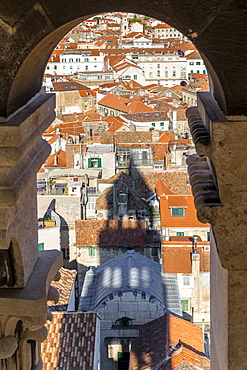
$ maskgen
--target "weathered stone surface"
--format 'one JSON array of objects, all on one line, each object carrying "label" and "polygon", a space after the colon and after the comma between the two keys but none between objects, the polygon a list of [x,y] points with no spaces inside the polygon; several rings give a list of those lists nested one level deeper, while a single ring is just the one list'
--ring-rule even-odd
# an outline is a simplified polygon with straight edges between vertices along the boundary
[{"label": "weathered stone surface", "polygon": [[[54,95],[50,94],[41,96],[26,109],[15,116],[9,122],[0,125],[0,155],[1,159],[0,180],[0,249],[8,251],[11,260],[15,267],[12,271],[12,287],[24,287],[32,271],[38,256],[37,210],[36,181],[36,173],[50,152],[50,146],[41,137],[42,132],[47,128],[54,118]],[[29,228],[32,228],[33,232],[29,233]],[[6,286],[10,286],[9,282]]]}]

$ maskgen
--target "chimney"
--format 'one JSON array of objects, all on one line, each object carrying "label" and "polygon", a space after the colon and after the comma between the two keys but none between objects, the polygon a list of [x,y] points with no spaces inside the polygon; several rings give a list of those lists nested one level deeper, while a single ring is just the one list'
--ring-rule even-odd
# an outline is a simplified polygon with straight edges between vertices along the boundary
[{"label": "chimney", "polygon": [[158,143],[159,141],[159,131],[157,130],[153,130],[151,131],[152,135],[152,142],[154,143]]},{"label": "chimney", "polygon": [[194,234],[193,239],[193,250],[191,254],[192,266],[192,276],[194,283],[194,287],[192,293],[192,305],[194,308],[195,314],[200,312],[201,298],[201,293],[200,272],[200,254],[197,250],[197,244],[198,236]]}]

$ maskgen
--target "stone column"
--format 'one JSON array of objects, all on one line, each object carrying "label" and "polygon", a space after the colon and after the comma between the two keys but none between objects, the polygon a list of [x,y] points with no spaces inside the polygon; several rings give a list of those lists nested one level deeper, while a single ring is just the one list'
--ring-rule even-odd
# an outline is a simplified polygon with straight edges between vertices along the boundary
[{"label": "stone column", "polygon": [[189,172],[198,218],[202,222],[210,222],[212,227],[211,256],[211,330],[212,346],[211,369],[216,370],[223,370],[232,369],[245,370],[247,366],[247,332],[246,328],[247,316],[247,221],[247,164],[246,160],[247,146],[246,134],[247,130],[247,117],[225,117],[210,93],[198,93],[198,107],[188,109],[187,113],[189,124],[198,155],[188,157]]},{"label": "stone column", "polygon": [[40,344],[46,337],[45,321],[52,316],[47,310],[47,300],[58,300],[57,291],[50,287],[50,283],[57,274],[62,264],[62,254],[55,250],[39,252],[38,247],[37,205],[36,184],[36,173],[50,152],[50,147],[46,141],[41,138],[42,133],[50,124],[54,118],[55,99],[53,94],[41,94],[36,99],[7,121],[0,124],[0,156],[1,160],[0,175],[0,366],[1,370],[42,369],[42,363],[40,359]]}]

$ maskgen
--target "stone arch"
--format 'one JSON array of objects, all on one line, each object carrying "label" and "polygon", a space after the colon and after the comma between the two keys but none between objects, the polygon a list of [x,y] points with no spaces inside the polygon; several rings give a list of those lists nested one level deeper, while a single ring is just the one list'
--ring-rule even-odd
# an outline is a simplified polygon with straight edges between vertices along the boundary
[{"label": "stone arch", "polygon": [[[147,0],[136,3],[119,0],[114,3],[110,0],[101,2],[97,0],[93,3],[82,4],[79,0],[75,1],[72,10],[69,2],[61,0],[58,7],[58,1],[54,0],[45,5],[40,2],[35,2],[31,8],[26,7],[23,13],[18,14],[18,8],[13,15],[6,14],[1,19],[6,19],[6,23],[2,24],[2,40],[9,43],[9,61],[5,66],[6,73],[1,84],[3,90],[0,94],[0,113],[3,117],[7,117],[26,104],[40,91],[44,69],[50,54],[61,38],[78,23],[93,15],[108,11],[121,11],[141,13],[151,16],[166,22],[173,26],[193,41],[202,56],[211,75],[211,90],[214,94],[222,110],[226,113],[226,110],[231,111],[234,94],[230,93],[228,87],[228,82],[224,76],[224,60],[228,57],[226,52],[222,52],[222,46],[217,37],[210,30],[217,22],[217,29],[229,18],[228,5],[229,1],[222,2],[210,0],[199,6],[196,0],[186,4],[180,0],[173,1],[169,0],[164,3],[158,0],[155,5]],[[223,20],[222,13],[226,14]],[[241,72],[238,67],[237,73]],[[226,35],[227,30],[223,30]]]}]

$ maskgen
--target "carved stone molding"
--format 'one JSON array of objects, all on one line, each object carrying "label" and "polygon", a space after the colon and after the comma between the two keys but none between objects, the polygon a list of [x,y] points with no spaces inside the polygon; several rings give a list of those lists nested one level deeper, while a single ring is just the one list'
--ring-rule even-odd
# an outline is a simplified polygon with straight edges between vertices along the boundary
[{"label": "carved stone molding", "polygon": [[45,325],[46,319],[51,320],[52,316],[47,307],[47,300],[52,300],[56,303],[58,299],[58,292],[49,286],[52,280],[57,278],[57,273],[63,262],[62,253],[55,251],[45,251],[41,252],[31,276],[27,283],[26,287],[22,289],[0,289],[0,370],[21,370],[42,369],[42,362],[40,356],[40,348],[41,342],[45,340],[47,332]]},{"label": "carved stone molding", "polygon": [[247,141],[243,139],[247,131],[247,117],[225,117],[210,93],[198,93],[198,106],[187,109],[187,115],[189,124],[196,149],[198,155],[189,156],[187,160],[189,168],[190,180],[197,210],[198,217],[201,222],[210,222],[212,227],[221,263],[224,268],[231,269],[247,269],[246,233],[247,201],[246,191],[247,175],[247,164],[245,158],[247,151]]},{"label": "carved stone molding", "polygon": [[[7,122],[0,124],[0,156],[1,160],[0,177],[0,287],[24,287],[38,258],[38,250],[37,246],[38,242],[37,217],[36,174],[50,152],[50,145],[41,137],[46,128],[51,124],[55,117],[54,109],[55,105],[55,101],[54,94],[41,94],[26,107]],[[32,228],[32,234],[28,231]]]}]

